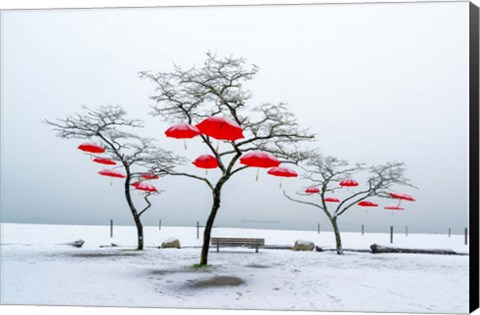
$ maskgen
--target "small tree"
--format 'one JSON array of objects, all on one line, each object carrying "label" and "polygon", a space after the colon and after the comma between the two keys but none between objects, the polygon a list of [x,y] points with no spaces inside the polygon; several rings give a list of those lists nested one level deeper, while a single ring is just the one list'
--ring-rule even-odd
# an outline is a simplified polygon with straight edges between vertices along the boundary
[{"label": "small tree", "polygon": [[242,128],[245,138],[234,141],[225,141],[229,147],[221,151],[216,148],[216,140],[202,134],[200,136],[204,144],[218,162],[221,175],[216,182],[206,177],[175,171],[168,173],[174,176],[185,176],[199,180],[208,186],[212,194],[212,206],[205,225],[202,250],[200,260],[200,265],[207,265],[211,232],[216,216],[221,204],[221,193],[224,186],[234,175],[248,168],[237,163],[242,154],[250,151],[257,150],[271,153],[285,162],[292,163],[297,163],[305,158],[308,152],[300,151],[297,143],[314,138],[306,129],[300,128],[293,114],[288,111],[285,104],[264,104],[255,107],[250,103],[251,93],[243,88],[243,83],[252,79],[259,69],[254,65],[247,67],[243,58],[230,57],[226,58],[218,58],[212,54],[208,54],[203,67],[184,70],[176,65],[174,72],[166,73],[162,72],[154,73],[148,71],[140,73],[141,77],[151,80],[155,85],[155,95],[151,97],[156,103],[153,107],[153,115],[162,117],[165,121],[174,122],[186,122],[190,124],[198,123],[208,117],[218,115],[231,119]]},{"label": "small tree", "polygon": [[[367,167],[363,164],[350,165],[347,161],[334,157],[317,154],[313,154],[306,163],[305,172],[303,178],[309,180],[314,186],[319,188],[320,202],[315,202],[297,199],[290,196],[284,191],[285,197],[292,201],[313,206],[319,208],[327,217],[332,226],[335,235],[336,245],[336,250],[339,255],[343,254],[340,232],[337,221],[340,216],[359,202],[371,197],[390,198],[389,192],[394,185],[401,185],[413,187],[404,176],[405,170],[404,163],[395,162],[391,162],[381,165]],[[337,205],[328,207],[325,199],[329,193],[333,193],[342,188],[339,183],[355,174],[365,171],[368,175],[365,188],[361,188],[357,191],[353,191]],[[306,194],[302,192],[297,192],[297,195],[305,196]]]},{"label": "small tree", "polygon": [[137,249],[142,250],[144,246],[143,227],[140,217],[151,207],[150,196],[158,193],[146,192],[143,197],[147,205],[138,211],[131,197],[131,181],[136,180],[142,180],[141,176],[147,171],[155,167],[162,174],[171,169],[176,158],[170,152],[157,147],[153,139],[139,136],[123,130],[125,128],[140,128],[144,126],[141,120],[127,118],[125,110],[117,106],[103,106],[96,109],[83,107],[85,113],[71,116],[64,119],[44,120],[47,124],[52,126],[58,137],[66,139],[87,139],[97,141],[105,148],[105,152],[109,154],[112,160],[117,161],[125,172],[124,191],[126,200],[134,220],[137,230]]}]

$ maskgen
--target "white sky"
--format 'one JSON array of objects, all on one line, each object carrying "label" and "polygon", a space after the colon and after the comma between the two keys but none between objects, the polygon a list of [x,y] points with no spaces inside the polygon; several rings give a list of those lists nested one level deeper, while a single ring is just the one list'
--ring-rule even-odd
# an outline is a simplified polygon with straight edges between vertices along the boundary
[{"label": "white sky", "polygon": [[[81,105],[91,106],[117,104],[124,106],[132,116],[145,118],[147,125],[142,134],[159,137],[162,146],[192,159],[205,152],[196,139],[189,142],[189,150],[185,152],[181,141],[166,138],[163,133],[169,125],[147,115],[154,86],[137,78],[137,72],[146,69],[165,71],[172,70],[172,62],[187,66],[202,63],[206,51],[215,51],[220,55],[241,55],[260,67],[259,75],[248,85],[254,95],[252,102],[287,102],[302,124],[318,134],[317,145],[324,154],[340,156],[353,162],[380,163],[391,160],[407,162],[409,168],[407,174],[420,191],[398,188],[415,196],[418,202],[405,204],[407,211],[393,215],[381,208],[369,210],[368,214],[361,208],[352,209],[340,218],[343,230],[357,230],[364,223],[368,230],[387,231],[388,226],[409,226],[411,232],[444,232],[451,226],[457,233],[468,224],[468,2],[442,3],[287,6],[28,11],[2,12],[1,73],[2,77],[1,164],[2,221],[11,222],[31,222],[85,224],[106,224],[111,219],[124,224],[132,223],[119,180],[110,187],[109,180],[96,174],[99,168],[75,148],[83,141],[57,139],[48,126],[40,122],[43,118],[64,117],[80,110]],[[245,223],[241,220],[268,220],[281,222],[261,225],[266,228],[293,228],[316,229],[317,222],[328,225],[317,209],[292,203],[282,196],[276,179],[262,173],[259,183],[255,183],[255,171],[250,169],[228,183],[224,190],[222,206],[216,224],[223,226],[260,226]],[[210,195],[200,182],[183,178],[165,178],[154,184],[167,192],[154,199],[154,206],[144,217],[145,224],[156,224],[161,216],[167,225],[194,225],[197,220],[205,222],[210,206]],[[297,179],[284,180],[284,189],[292,192],[306,184]]]}]

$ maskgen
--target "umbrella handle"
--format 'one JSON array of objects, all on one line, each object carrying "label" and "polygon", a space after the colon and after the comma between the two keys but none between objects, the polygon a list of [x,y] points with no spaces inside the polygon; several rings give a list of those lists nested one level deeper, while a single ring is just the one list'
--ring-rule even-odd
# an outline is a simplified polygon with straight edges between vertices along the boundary
[{"label": "umbrella handle", "polygon": [[257,168],[256,179],[257,182],[259,178],[259,168]]},{"label": "umbrella handle", "polygon": [[185,139],[183,139],[184,145],[184,149],[187,150],[187,144]]}]

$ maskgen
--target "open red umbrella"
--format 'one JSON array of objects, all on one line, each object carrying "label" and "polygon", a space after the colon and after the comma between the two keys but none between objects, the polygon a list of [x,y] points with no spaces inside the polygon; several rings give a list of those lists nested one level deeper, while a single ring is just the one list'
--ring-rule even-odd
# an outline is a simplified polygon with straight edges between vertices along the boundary
[{"label": "open red umbrella", "polygon": [[362,201],[356,204],[363,207],[378,207],[378,204],[375,203],[370,201],[365,200],[363,201]]},{"label": "open red umbrella", "polygon": [[410,195],[405,193],[399,193],[391,192],[389,196],[395,199],[398,199],[399,201],[397,206],[399,206],[401,205],[401,201],[404,200],[414,202],[417,200]]},{"label": "open red umbrella", "polygon": [[275,167],[273,168],[269,169],[267,173],[274,176],[283,177],[297,177],[298,175],[295,171],[289,168],[285,167]]},{"label": "open red umbrella", "polygon": [[179,123],[168,128],[165,132],[166,136],[178,139],[187,139],[192,138],[200,134],[200,130],[196,127],[186,123]]},{"label": "open red umbrella", "polygon": [[181,123],[172,126],[168,128],[165,132],[166,136],[169,137],[179,139],[184,139],[184,148],[187,149],[187,147],[185,139],[189,139],[194,137],[200,134],[200,130],[196,127],[186,123]]},{"label": "open red umbrella", "polygon": [[282,183],[283,177],[297,177],[298,175],[295,171],[289,168],[285,167],[275,167],[273,168],[269,169],[267,173],[271,175],[281,177],[280,183],[279,185],[280,189],[282,187]]},{"label": "open red umbrella", "polygon": [[218,167],[219,165],[217,160],[214,156],[207,154],[203,154],[205,155],[202,155],[197,158],[192,162],[196,167],[205,169],[205,174],[209,174],[208,173],[207,169],[213,169]]},{"label": "open red umbrella", "polygon": [[[405,209],[398,206],[400,205],[398,205],[392,204],[394,205],[389,205],[383,208],[387,210],[403,211]],[[392,217],[394,214],[394,212],[392,212]]]},{"label": "open red umbrella", "polygon": [[314,187],[308,187],[305,191],[305,193],[310,194],[318,193],[321,191],[318,188]]},{"label": "open red umbrella", "polygon": [[105,170],[99,171],[98,174],[105,176],[119,178],[125,178],[126,176],[119,172],[114,170],[106,169]]},{"label": "open red umbrella", "polygon": [[145,182],[141,182],[134,186],[135,188],[135,189],[148,192],[158,192],[158,191],[154,186],[149,184]]},{"label": "open red umbrella", "polygon": [[366,200],[362,201],[356,204],[363,207],[366,207],[365,213],[369,212],[368,211],[368,207],[378,207],[378,204],[375,203],[370,201],[369,201]]},{"label": "open red umbrella", "polygon": [[193,164],[197,167],[207,169],[211,169],[216,168],[218,167],[218,163],[217,159],[213,156],[208,154],[204,154],[195,159],[192,163]]},{"label": "open red umbrella", "polygon": [[213,116],[205,119],[196,126],[201,133],[210,137],[214,138],[218,140],[225,140],[232,141],[244,138],[243,131],[241,127],[236,123],[232,121],[227,118],[217,116]]},{"label": "open red umbrella", "polygon": [[[257,151],[253,151],[245,154],[240,158],[240,163],[246,165],[250,167],[264,168],[268,168],[275,167],[279,166],[281,162],[277,158],[271,154],[267,152]],[[258,175],[259,169],[257,169],[257,173],[256,180],[258,180]]]},{"label": "open red umbrella", "polygon": [[[100,171],[97,173],[103,176],[107,176],[113,178],[125,178],[126,176],[121,173],[114,170],[109,169],[105,169]],[[110,185],[112,185],[112,181],[110,179]]]},{"label": "open red umbrella", "polygon": [[92,161],[100,164],[109,165],[115,165],[118,164],[114,161],[110,159],[106,158],[99,157],[95,157]]},{"label": "open red umbrella", "polygon": [[77,148],[82,151],[89,153],[104,153],[105,151],[105,149],[100,146],[93,143],[82,143],[84,144],[80,144]]},{"label": "open red umbrella", "polygon": [[276,167],[280,165],[280,161],[274,156],[271,154],[267,152],[257,151],[253,151],[245,154],[240,158],[240,163],[248,166],[253,167],[267,168]]},{"label": "open red umbrella", "polygon": [[399,199],[400,203],[399,201],[399,205],[402,200],[411,201],[415,201],[417,200],[410,195],[405,193],[396,193],[392,192],[391,194],[390,192],[390,196],[395,199]]},{"label": "open red umbrella", "polygon": [[134,187],[135,187],[141,184],[143,182],[135,182],[131,184],[130,185]]},{"label": "open red umbrella", "polygon": [[145,173],[140,176],[144,179],[151,180],[153,180],[158,179],[159,177],[158,175],[151,173]]},{"label": "open red umbrella", "polygon": [[351,187],[358,186],[359,184],[358,182],[352,179],[346,179],[342,181],[339,184],[340,186],[345,187]]},{"label": "open red umbrella", "polygon": [[340,199],[339,199],[335,197],[328,197],[323,200],[326,202],[333,202],[337,203],[340,202]]},{"label": "open red umbrella", "polygon": [[389,210],[404,210],[404,208],[402,208],[396,205],[389,205],[385,207],[384,208],[384,209]]}]

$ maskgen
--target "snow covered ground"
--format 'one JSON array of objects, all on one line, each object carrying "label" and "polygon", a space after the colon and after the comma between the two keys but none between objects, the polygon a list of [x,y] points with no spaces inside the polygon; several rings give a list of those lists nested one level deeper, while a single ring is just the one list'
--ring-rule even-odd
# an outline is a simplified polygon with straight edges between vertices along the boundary
[{"label": "snow covered ground", "polygon": [[[343,257],[331,252],[296,252],[289,250],[261,249],[257,255],[252,249],[236,248],[222,248],[218,254],[213,248],[209,255],[210,268],[195,270],[191,265],[198,263],[201,240],[196,240],[196,230],[192,227],[152,227],[145,227],[145,251],[130,250],[135,247],[135,229],[131,227],[114,227],[114,237],[110,239],[108,226],[81,226],[35,225],[2,223],[1,228],[1,303],[6,304],[28,304],[207,308],[297,310],[396,312],[468,313],[468,256],[456,256],[405,254],[375,254],[347,252]],[[249,237],[265,238],[266,245],[292,245],[297,239],[310,240],[322,247],[334,247],[334,238],[331,232],[294,231],[217,228],[212,236]],[[450,249],[460,252],[469,252],[462,235],[441,235],[411,234],[407,237],[403,234],[395,234],[393,246],[400,247]],[[368,249],[371,244],[389,245],[389,234],[371,233],[363,236],[358,233],[342,233],[344,248]],[[187,249],[157,249],[162,241],[176,236]],[[82,238],[86,242],[82,248],[74,248],[60,244]],[[120,246],[112,248],[99,248],[113,242]],[[234,284],[225,287],[220,284]]]}]

